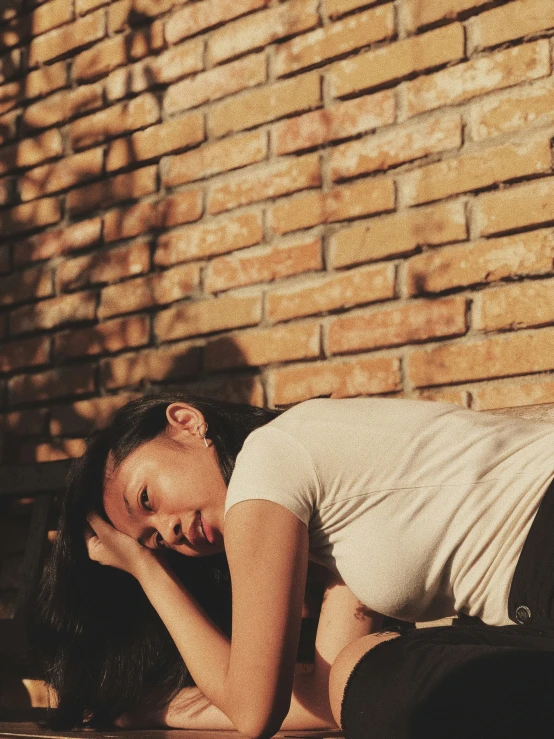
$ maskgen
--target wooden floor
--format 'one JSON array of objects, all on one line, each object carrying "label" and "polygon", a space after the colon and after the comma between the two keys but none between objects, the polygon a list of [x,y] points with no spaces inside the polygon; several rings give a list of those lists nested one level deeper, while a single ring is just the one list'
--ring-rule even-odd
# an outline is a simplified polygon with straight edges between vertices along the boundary
[{"label": "wooden floor", "polygon": [[[220,731],[203,731],[178,729],[156,730],[145,729],[127,730],[120,730],[97,732],[92,730],[64,732],[56,732],[40,729],[36,723],[12,723],[0,722],[0,738],[5,739],[26,737],[30,739],[90,739],[94,738],[103,739],[190,739],[236,739],[241,736],[238,732]],[[340,739],[344,736],[338,731],[318,731],[297,731],[279,732],[276,736],[289,739]]]}]

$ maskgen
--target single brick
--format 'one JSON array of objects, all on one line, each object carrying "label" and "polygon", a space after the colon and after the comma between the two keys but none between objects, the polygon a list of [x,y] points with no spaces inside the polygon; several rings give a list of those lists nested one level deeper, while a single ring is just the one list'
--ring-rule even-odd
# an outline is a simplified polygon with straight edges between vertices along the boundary
[{"label": "single brick", "polygon": [[180,262],[203,258],[209,256],[228,252],[237,249],[259,243],[263,237],[263,229],[260,215],[256,213],[243,213],[232,217],[228,217],[192,226],[188,226],[163,235],[158,240],[154,259],[155,265],[166,266]]},{"label": "single brick", "polygon": [[70,125],[69,134],[73,148],[84,148],[118,135],[151,125],[159,120],[159,105],[155,95],[149,93],[145,94],[126,102],[108,108],[92,115],[79,119]]},{"label": "single brick", "polygon": [[7,243],[6,245],[0,246],[0,274],[4,274],[10,272],[11,268],[10,259],[10,247]]},{"label": "single brick", "polygon": [[48,267],[41,266],[32,268],[19,272],[14,272],[4,277],[0,277],[0,305],[8,305],[51,296],[53,293],[52,276],[51,271]]},{"label": "single brick", "polygon": [[495,335],[467,342],[455,341],[429,349],[413,350],[408,357],[409,376],[412,384],[417,387],[437,385],[464,381],[535,373],[554,369],[554,354],[551,349],[554,338],[554,328],[548,327],[529,331],[521,331]]},{"label": "single brick", "polygon": [[14,252],[14,263],[19,266],[32,262],[50,258],[95,245],[100,241],[102,226],[100,217],[79,222],[69,226],[42,234],[29,241],[15,245]]},{"label": "single brick", "polygon": [[405,205],[413,205],[441,199],[460,193],[487,187],[505,181],[548,172],[552,170],[552,160],[549,139],[545,137],[514,142],[491,148],[477,150],[459,157],[447,159],[421,168],[401,176],[398,181],[401,200]]},{"label": "single brick", "polygon": [[486,331],[544,325],[554,322],[554,279],[540,281],[534,281],[500,286],[478,293],[474,299],[474,324],[476,328]]},{"label": "single brick", "polygon": [[303,281],[300,285],[292,284],[272,290],[267,296],[266,310],[268,319],[272,322],[277,322],[308,315],[339,309],[346,309],[354,306],[393,298],[395,294],[395,266],[389,263],[381,265],[365,267]]},{"label": "single brick", "polygon": [[201,31],[209,29],[217,25],[228,22],[251,11],[266,7],[270,0],[206,0],[200,4],[193,4],[173,14],[165,23],[165,36],[169,44],[174,44]]},{"label": "single brick", "polygon": [[[163,105],[165,114],[169,115],[213,101],[247,88],[264,83],[267,78],[265,51],[258,54],[254,54],[227,64],[200,73],[191,78],[187,78],[172,85],[166,90]],[[190,8],[202,7],[195,5]]]},{"label": "single brick", "polygon": [[80,366],[62,367],[35,374],[16,375],[7,382],[9,404],[26,403],[31,399],[35,401],[48,400],[94,392],[94,366]]},{"label": "single brick", "polygon": [[95,326],[88,328],[80,328],[57,334],[55,338],[54,351],[56,356],[65,357],[91,356],[107,352],[113,352],[143,346],[149,342],[150,332],[150,322],[148,316],[131,316],[102,322]]},{"label": "single brick", "polygon": [[110,171],[127,166],[132,163],[159,157],[169,152],[191,146],[204,140],[205,136],[204,119],[200,113],[192,113],[181,118],[170,120],[134,133],[129,139],[117,139],[110,144],[106,160],[106,170]]},{"label": "single brick", "polygon": [[116,0],[112,1],[108,10],[108,24],[110,33],[115,33],[126,29],[131,25],[143,22],[148,18],[155,18],[165,13],[174,7],[184,4],[185,0]]},{"label": "single brick", "polygon": [[32,31],[31,16],[27,14],[20,17],[13,16],[9,19],[5,19],[0,28],[0,49],[5,50],[9,48],[19,46],[28,41]]},{"label": "single brick", "polygon": [[155,192],[157,188],[157,165],[152,165],[105,180],[70,191],[66,198],[66,206],[71,214],[104,207],[126,200],[136,199]]},{"label": "single brick", "polygon": [[419,28],[430,24],[440,20],[456,18],[460,14],[466,11],[476,9],[485,4],[488,4],[489,0],[404,0],[402,11],[405,30],[411,32]]},{"label": "single brick", "polygon": [[29,66],[35,66],[47,62],[103,38],[105,34],[105,11],[101,9],[72,23],[50,31],[32,40],[29,49]]},{"label": "single brick", "polygon": [[171,380],[183,380],[197,374],[200,368],[200,349],[190,342],[179,342],[168,347],[164,347],[128,354],[124,354],[112,359],[107,359],[102,362],[101,373],[103,384],[110,389],[128,386],[137,386],[143,383],[156,382]]},{"label": "single brick", "polygon": [[488,194],[481,195],[475,202],[473,213],[478,231],[480,235],[488,235],[531,225],[537,226],[542,223],[547,223],[554,220],[554,178],[547,179],[528,183],[519,187],[514,187]]},{"label": "single brick", "polygon": [[401,211],[393,215],[372,219],[337,232],[330,237],[329,264],[335,268],[384,258],[409,252],[423,245],[436,245],[456,241],[463,241],[468,237],[463,202],[450,202],[422,208]]},{"label": "single brick", "polygon": [[255,329],[219,337],[209,342],[204,349],[205,366],[208,371],[225,369],[244,366],[261,366],[278,362],[316,358],[320,357],[320,323],[311,321],[266,329]]},{"label": "single brick", "polygon": [[334,318],[330,324],[327,341],[329,353],[338,354],[382,347],[401,345],[442,337],[462,335],[466,333],[466,298],[458,296],[429,301],[420,300],[386,309],[375,309],[359,314],[351,314]]},{"label": "single brick", "polygon": [[361,132],[369,131],[394,122],[396,110],[394,92],[387,90],[375,94],[338,103],[329,108],[314,111],[277,123],[273,128],[273,137],[275,153],[279,155],[313,147],[336,140],[349,137]]},{"label": "single brick", "polygon": [[473,48],[482,49],[523,37],[554,27],[554,6],[550,0],[516,0],[503,6],[485,12],[476,17],[471,19],[469,25]]},{"label": "single brick", "polygon": [[463,407],[469,407],[468,391],[457,388],[435,388],[437,389],[432,389],[416,391],[415,397],[425,400],[440,402],[454,403]]},{"label": "single brick", "polygon": [[5,236],[32,230],[42,226],[46,226],[58,222],[61,218],[61,212],[59,200],[56,198],[46,198],[29,203],[26,203],[4,211],[0,212],[0,232]]},{"label": "single brick", "polygon": [[304,364],[287,366],[269,371],[270,402],[272,406],[285,405],[320,396],[330,396],[336,398],[387,393],[401,390],[400,365],[399,359],[395,357],[359,357],[355,359],[336,361],[329,360]]},{"label": "single brick", "polygon": [[24,91],[22,83],[20,81],[16,81],[0,86],[0,114],[6,113],[11,110],[19,106],[24,101]]},{"label": "single brick", "polygon": [[[416,72],[421,72],[464,57],[465,40],[463,26],[458,22],[423,34],[389,44],[378,49],[369,51],[336,63],[328,73],[331,94],[336,98],[355,92],[370,89],[390,81],[402,79]],[[358,16],[352,16],[354,22]]]},{"label": "single brick", "polygon": [[321,93],[320,78],[318,72],[312,72],[294,78],[251,90],[217,104],[208,113],[208,128],[212,136],[220,137],[232,132],[246,129],[298,112],[304,111],[317,106],[321,103]]},{"label": "single brick", "polygon": [[459,148],[462,144],[462,122],[459,114],[443,114],[414,123],[410,122],[360,139],[340,145],[331,150],[329,159],[331,177],[334,181],[368,172],[386,170],[393,166],[418,159],[433,153]]},{"label": "single brick", "polygon": [[106,39],[81,53],[73,60],[72,70],[74,79],[79,81],[90,80],[106,75],[118,67],[125,65],[128,61],[128,43],[129,37],[121,35]]},{"label": "single brick", "polygon": [[148,242],[139,242],[105,251],[96,251],[90,254],[63,262],[59,265],[57,277],[58,285],[61,290],[65,291],[85,288],[94,285],[113,282],[125,278],[144,274],[150,270],[150,250]]},{"label": "single brick", "polygon": [[218,184],[212,185],[209,193],[208,208],[208,213],[217,213],[251,203],[308,188],[320,186],[321,182],[321,175],[319,153],[298,157],[293,157],[285,159],[258,169],[254,172],[241,173]]},{"label": "single brick", "polygon": [[335,19],[355,9],[372,4],[378,0],[351,0],[324,0],[324,9],[327,16],[331,19]]},{"label": "single brick", "polygon": [[330,59],[393,36],[395,32],[395,19],[393,3],[388,3],[325,26],[309,33],[300,35],[277,47],[274,60],[275,75],[279,77],[301,70],[313,65],[326,62]]},{"label": "single brick", "polygon": [[228,295],[209,300],[182,302],[163,310],[156,315],[154,320],[155,334],[160,341],[166,341],[257,324],[261,318],[261,295]]},{"label": "single brick", "polygon": [[529,127],[534,123],[554,123],[554,89],[549,81],[545,83],[541,82],[507,91],[501,97],[495,96],[490,99],[486,98],[473,106],[470,111],[472,136],[475,140],[479,140]]},{"label": "single brick", "polygon": [[389,178],[370,178],[335,188],[328,192],[314,191],[281,201],[269,209],[269,219],[272,229],[280,234],[325,223],[329,223],[370,214],[395,210],[395,190],[393,180]]},{"label": "single brick", "polygon": [[204,287],[207,292],[216,292],[234,287],[262,282],[266,283],[284,277],[308,271],[323,269],[321,237],[307,241],[295,242],[271,247],[265,246],[236,252],[231,255],[215,258],[210,261]]},{"label": "single brick", "polygon": [[107,242],[128,238],[148,232],[158,227],[158,202],[139,202],[123,209],[114,210],[110,211],[104,215],[104,240]]},{"label": "single brick", "polygon": [[140,202],[127,208],[111,211],[104,216],[104,238],[106,242],[132,237],[152,230],[168,228],[173,226],[198,220],[202,214],[202,190],[187,190],[165,198],[157,202]]},{"label": "single brick", "polygon": [[289,0],[287,3],[253,14],[225,25],[210,34],[208,41],[208,52],[211,66],[250,50],[264,47],[281,38],[297,34],[317,26],[319,21],[316,0]]},{"label": "single brick", "polygon": [[196,39],[172,48],[154,57],[149,57],[130,66],[117,69],[110,73],[106,80],[106,93],[109,100],[114,101],[127,96],[132,93],[139,93],[161,84],[168,84],[189,74],[200,71],[204,68],[203,57],[204,44],[203,39]]},{"label": "single brick", "polygon": [[46,194],[57,192],[75,186],[102,174],[104,154],[102,146],[63,159],[53,164],[46,164],[26,172],[19,180],[19,188],[22,201],[32,200]]},{"label": "single brick", "polygon": [[51,415],[49,427],[50,434],[54,436],[71,434],[78,434],[87,435],[96,429],[103,428],[108,425],[114,413],[125,404],[137,396],[128,392],[115,395],[111,395],[78,401],[74,403],[55,406],[51,409]]},{"label": "single brick", "polygon": [[4,149],[0,161],[0,175],[17,168],[24,167],[29,167],[41,163],[46,160],[63,155],[63,143],[61,133],[56,129],[52,129],[39,134],[32,138],[25,139]]},{"label": "single brick", "polygon": [[[115,2],[111,2],[108,11],[108,30],[111,35],[120,31],[128,29],[132,23],[139,5],[140,0],[137,3],[136,0],[115,0]],[[142,11],[142,19],[151,15],[156,15],[147,13],[151,2],[141,3],[146,7]],[[166,8],[159,12],[165,12]]]},{"label": "single brick", "polygon": [[106,287],[102,290],[100,304],[98,310],[98,318],[102,319],[120,314],[171,303],[189,296],[199,284],[200,270],[198,265],[184,264],[162,272],[147,275]]},{"label": "single brick", "polygon": [[463,286],[492,282],[511,277],[551,273],[554,262],[554,233],[550,228],[504,237],[481,240],[473,243],[448,247],[413,256],[407,263],[406,283],[409,294],[437,292]]},{"label": "single brick", "polygon": [[29,367],[48,363],[49,359],[49,349],[50,343],[48,337],[37,337],[10,342],[2,345],[2,350],[0,353],[0,372],[11,372],[25,367]]},{"label": "single brick", "polygon": [[75,10],[77,15],[83,15],[102,6],[108,5],[109,0],[75,0]]},{"label": "single brick", "polygon": [[517,382],[509,381],[499,381],[471,387],[472,408],[476,410],[484,410],[531,405],[554,402],[554,382],[542,377],[535,381],[531,378]]},{"label": "single brick", "polygon": [[68,84],[67,73],[67,64],[64,60],[53,64],[42,67],[27,74],[25,78],[25,95],[27,100],[42,96],[63,88]]},{"label": "single brick", "polygon": [[10,326],[13,333],[18,334],[41,329],[51,329],[64,324],[95,319],[96,297],[92,292],[85,293],[81,292],[59,297],[49,298],[33,305],[26,305],[12,311],[10,318]]},{"label": "single brick", "polygon": [[0,85],[18,76],[22,70],[22,58],[21,49],[14,48],[0,56]]},{"label": "single brick", "polygon": [[15,180],[10,177],[8,178],[0,179],[0,205],[4,205],[13,204],[17,200],[15,184]]},{"label": "single brick", "polygon": [[264,160],[267,156],[267,133],[263,131],[254,131],[206,144],[189,152],[171,157],[166,160],[162,175],[162,182],[165,187],[172,187],[223,172],[243,167]]},{"label": "single brick", "polygon": [[165,48],[166,44],[164,34],[164,22],[160,19],[156,19],[148,26],[143,27],[136,30],[130,34],[128,42],[129,53],[131,60],[136,60],[153,54]]},{"label": "single brick", "polygon": [[0,144],[4,145],[17,136],[17,128],[20,115],[20,111],[12,111],[5,115],[0,115]]},{"label": "single brick", "polygon": [[46,442],[34,445],[30,444],[26,444],[21,451],[19,461],[20,464],[50,462],[81,457],[84,452],[86,447],[86,443],[84,439],[69,438],[71,439],[60,439],[50,442]]},{"label": "single brick", "polygon": [[181,382],[174,383],[168,387],[182,392],[185,387],[187,392],[235,403],[244,403],[260,407],[265,406],[265,393],[260,378],[251,370],[242,374],[234,374],[230,377],[225,373],[219,374],[213,377],[196,381],[187,381],[186,386]]},{"label": "single brick", "polygon": [[32,35],[35,37],[69,22],[73,19],[73,8],[71,3],[66,0],[52,0],[34,8],[32,14]]},{"label": "single brick", "polygon": [[550,75],[550,48],[547,40],[540,40],[497,52],[490,55],[478,57],[467,62],[440,71],[434,74],[420,77],[405,84],[406,110],[409,117],[428,110],[465,101],[491,91],[501,89]]},{"label": "single brick", "polygon": [[197,190],[188,190],[179,192],[171,196],[164,197],[157,205],[157,224],[158,228],[163,229],[170,228],[185,223],[189,223],[197,220],[201,217],[203,210],[203,191],[199,189]]},{"label": "single brick", "polygon": [[46,409],[33,408],[29,410],[16,411],[0,416],[0,428],[11,434],[23,436],[29,436],[43,433],[47,423],[47,413]]},{"label": "single brick", "polygon": [[100,108],[103,104],[103,92],[101,84],[97,83],[76,88],[75,90],[68,90],[56,93],[27,107],[24,112],[23,119],[25,124],[29,130],[44,128],[62,123],[80,114]]}]

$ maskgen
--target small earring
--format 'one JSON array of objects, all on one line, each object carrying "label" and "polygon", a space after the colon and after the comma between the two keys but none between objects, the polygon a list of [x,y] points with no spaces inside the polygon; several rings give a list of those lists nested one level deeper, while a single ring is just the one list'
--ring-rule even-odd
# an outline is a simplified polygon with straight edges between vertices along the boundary
[{"label": "small earring", "polygon": [[[204,441],[206,448],[210,447],[209,446],[208,439],[207,441],[206,436],[208,429],[208,425],[205,421],[204,423],[198,426],[197,428],[197,432],[199,432],[200,436]],[[204,426],[205,424],[205,429],[203,433],[200,432],[201,425],[202,426]]]}]

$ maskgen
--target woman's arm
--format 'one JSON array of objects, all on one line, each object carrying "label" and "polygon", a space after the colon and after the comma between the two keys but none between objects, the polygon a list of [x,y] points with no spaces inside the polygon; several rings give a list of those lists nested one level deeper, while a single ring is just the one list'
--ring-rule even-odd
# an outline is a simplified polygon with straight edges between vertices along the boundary
[{"label": "woman's arm", "polygon": [[292,693],[295,663],[298,646],[308,558],[308,527],[284,506],[265,500],[246,500],[232,506],[225,520],[225,545],[232,583],[232,643],[215,624],[169,568],[155,555],[93,513],[88,519],[93,530],[85,534],[90,557],[99,562],[124,569],[135,576],[166,627],[201,693],[230,719],[235,729],[249,736],[259,738],[273,735],[280,727],[289,711]]},{"label": "woman's arm", "polygon": [[[164,622],[199,690],[208,701],[228,718],[236,729],[252,737],[270,737],[278,730],[296,702],[306,711],[324,722],[333,721],[328,709],[327,684],[333,650],[323,653],[312,677],[296,681],[293,692],[295,662],[298,646],[308,558],[308,534],[306,525],[285,507],[266,500],[246,500],[232,506],[227,515],[225,525],[225,543],[232,584],[232,642],[221,632],[169,568],[153,554],[97,517],[90,518],[96,535],[88,537],[89,553],[93,559],[127,569],[139,580],[146,595]],[[308,696],[318,696],[315,706]]]},{"label": "woman's arm", "polygon": [[[282,730],[336,729],[329,702],[329,671],[337,656],[346,645],[381,628],[383,617],[361,604],[342,581],[321,567],[319,574],[324,573],[325,588],[319,618],[316,640],[314,665],[307,671],[299,664],[294,678],[290,709],[281,726]],[[128,727],[165,727],[204,730],[230,730],[234,728],[232,723],[223,712],[207,700],[196,686],[181,690],[165,708],[155,712],[136,711],[125,715],[118,721],[118,725]]]},{"label": "woman's arm", "polygon": [[[150,709],[138,708],[125,713],[116,720],[115,724],[122,728],[176,728],[202,730],[235,730],[234,725],[226,715],[209,701],[196,686],[182,689],[163,709]],[[337,729],[333,716],[318,710],[321,706],[325,708],[328,701],[328,690],[326,686],[319,695],[311,692],[311,673],[295,675],[293,686],[293,692],[289,711],[281,726],[283,730]],[[297,696],[302,694],[302,700]]]}]

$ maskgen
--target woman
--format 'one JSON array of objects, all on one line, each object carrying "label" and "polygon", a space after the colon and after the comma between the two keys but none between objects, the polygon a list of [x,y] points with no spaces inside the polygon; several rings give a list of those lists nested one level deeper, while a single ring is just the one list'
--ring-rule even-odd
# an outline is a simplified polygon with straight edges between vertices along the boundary
[{"label": "woman", "polygon": [[[193,728],[235,728],[251,737],[269,737],[278,730],[341,726],[351,739],[424,736],[510,736],[524,725],[532,736],[552,736],[554,718],[544,704],[554,683],[542,678],[543,667],[551,675],[551,574],[536,555],[544,539],[552,495],[554,426],[476,413],[447,404],[393,399],[311,400],[280,414],[173,396],[135,400],[117,414],[111,427],[91,441],[64,508],[59,539],[44,590],[46,621],[50,626],[50,671],[67,722],[72,702],[95,724],[122,708],[119,724],[149,720],[126,710],[163,677],[153,710],[170,696],[163,722]],[[102,572],[127,573],[107,595],[132,582],[134,599],[142,592],[163,623],[181,658],[159,666],[154,655],[138,651],[133,669],[140,675],[134,696],[126,689],[125,706],[112,688],[111,705],[92,683],[110,682],[109,654],[100,661],[84,648],[92,626],[82,618],[62,619],[60,605],[70,588],[61,586],[56,574],[78,546],[75,535],[87,515],[86,546],[98,585]],[[208,615],[165,557],[177,552],[191,561],[226,554],[232,587],[232,637]],[[314,670],[305,676],[294,673],[309,558],[331,573],[319,620]],[[99,635],[109,630],[112,650],[118,636],[130,649],[116,664],[120,681],[146,629],[135,628],[135,608],[123,619],[115,612],[105,617]],[[477,625],[422,629],[402,635],[380,632],[384,615],[411,622],[454,616],[475,617]],[[75,692],[68,684],[69,632],[89,675]],[[530,701],[514,668],[541,677]],[[197,687],[183,687],[183,664]],[[504,723],[495,714],[502,706]]]}]

